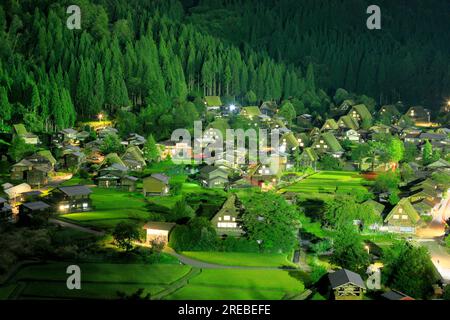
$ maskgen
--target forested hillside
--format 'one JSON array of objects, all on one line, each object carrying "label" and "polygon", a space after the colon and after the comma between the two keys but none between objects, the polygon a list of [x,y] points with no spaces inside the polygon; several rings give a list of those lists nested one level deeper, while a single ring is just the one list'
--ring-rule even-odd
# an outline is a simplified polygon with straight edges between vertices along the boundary
[{"label": "forested hillside", "polygon": [[310,94],[307,102],[318,110],[328,106],[326,95],[315,88],[314,73],[312,65],[305,79],[302,75],[301,69],[275,62],[267,55],[225,44],[221,40],[196,31],[194,27],[180,23],[183,17],[183,8],[178,1],[117,1],[110,7],[108,1],[75,1],[82,9],[82,30],[70,30],[65,27],[67,16],[65,11],[70,2],[41,1],[37,8],[34,1],[9,1],[0,8],[0,37],[1,41],[0,90],[2,106],[0,115],[5,131],[10,123],[21,121],[32,131],[51,131],[73,125],[76,119],[93,119],[102,109],[113,115],[123,107],[132,106],[132,112],[119,112],[117,116],[125,120],[120,123],[131,127],[126,131],[157,132],[159,136],[165,136],[175,128],[190,126],[204,107],[199,97],[213,95],[247,97],[255,104],[257,99],[273,99]]},{"label": "forested hillside", "polygon": [[[287,61],[303,67],[312,62],[316,69],[318,84],[329,91],[341,87],[351,91],[368,94],[384,104],[398,99],[410,104],[424,104],[434,108],[442,101],[442,97],[450,96],[450,31],[450,2],[445,0],[380,0],[375,2],[367,0],[270,0],[259,1],[239,0],[182,0],[191,13],[190,20],[201,30],[226,39],[238,44],[248,44],[254,49],[267,51],[274,59]],[[366,28],[366,21],[369,16],[366,12],[368,6],[373,4],[380,6],[382,19],[382,30],[371,31]]]},{"label": "forested hillside", "polygon": [[[423,4],[424,19],[418,19],[416,10],[405,10],[405,18],[399,19],[386,13],[384,17],[386,31],[369,32],[365,27],[364,0],[340,1],[282,1],[284,6],[277,6],[278,1],[201,1],[155,0],[151,1],[131,0],[124,1],[92,0],[60,1],[6,0],[0,3],[0,131],[8,132],[12,124],[22,122],[33,132],[52,131],[71,126],[78,120],[93,120],[101,110],[117,118],[123,132],[155,133],[158,139],[167,137],[174,128],[190,127],[203,111],[202,96],[219,95],[227,102],[236,100],[243,104],[256,104],[264,100],[291,99],[298,114],[305,112],[322,115],[328,111],[336,88],[343,87],[357,93],[392,99],[403,99],[410,103],[435,102],[450,94],[450,66],[447,58],[449,45],[448,22],[429,13]],[[69,30],[66,26],[66,8],[73,4],[80,5],[82,14],[82,30]],[[422,32],[422,36],[409,39],[408,32]],[[443,15],[447,6],[436,0],[436,5],[441,4]],[[395,27],[389,31],[389,20]]]}]

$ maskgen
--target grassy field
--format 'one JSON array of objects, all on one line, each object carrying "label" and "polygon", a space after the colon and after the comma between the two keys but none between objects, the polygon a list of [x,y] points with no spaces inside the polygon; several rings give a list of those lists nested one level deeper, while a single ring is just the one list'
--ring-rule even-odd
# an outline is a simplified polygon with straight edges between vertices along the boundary
[{"label": "grassy field", "polygon": [[[26,267],[20,270],[14,277],[11,284],[8,288],[15,283],[24,283],[25,287],[22,291],[20,297],[37,298],[64,298],[112,299],[117,298],[117,291],[121,291],[128,294],[136,292],[139,288],[143,288],[145,293],[155,294],[162,291],[174,282],[186,275],[190,270],[189,266],[174,264],[139,265],[123,264],[79,264],[82,275],[82,290],[68,290],[66,286],[66,280],[67,278],[66,269],[69,263],[51,263],[53,264],[38,265]],[[2,291],[0,287],[0,296]]]},{"label": "grassy field", "polygon": [[296,266],[288,260],[286,254],[273,254],[251,253],[223,252],[183,252],[182,254],[194,259],[210,263],[223,265],[234,266],[266,267],[273,267],[292,266]]},{"label": "grassy field", "polygon": [[93,192],[91,196],[95,209],[91,212],[87,212],[63,215],[60,217],[86,226],[90,226],[102,229],[109,229],[113,228],[120,222],[126,220],[148,220],[149,214],[145,208],[146,202],[142,194],[120,191],[111,189],[93,188]]},{"label": "grassy field", "polygon": [[288,295],[297,294],[304,291],[304,283],[283,270],[248,270],[226,269],[207,269],[197,273],[190,274],[191,267],[177,264],[157,264],[153,265],[131,264],[114,264],[84,263],[78,264],[82,275],[81,290],[68,290],[66,286],[66,268],[71,263],[62,263],[58,262],[24,267],[16,273],[7,285],[0,287],[0,299],[7,299],[17,286],[21,283],[21,290],[18,298],[39,299],[51,298],[56,299],[116,299],[118,291],[130,294],[141,288],[147,293],[154,295],[170,287],[179,280],[189,274],[190,280],[187,284],[163,299],[187,299],[191,300],[220,299],[247,299],[278,300]]},{"label": "grassy field", "polygon": [[369,183],[364,178],[357,173],[352,172],[328,171],[324,171],[312,175],[307,178],[281,190],[283,192],[292,192],[316,194],[319,193],[334,193],[338,189],[345,192],[346,191],[350,192],[356,189],[367,190],[365,186]]},{"label": "grassy field", "polygon": [[67,186],[84,185],[92,185],[95,183],[90,179],[85,179],[78,177],[74,177],[62,183],[61,186]]},{"label": "grassy field", "polygon": [[287,271],[277,270],[245,270],[223,269],[204,269],[201,274],[190,280],[188,285],[175,292],[166,298],[170,300],[195,299],[196,300],[218,300],[222,299],[233,300],[249,300],[253,299],[268,300],[280,300],[287,294],[299,293],[305,290],[302,282],[290,276]]}]

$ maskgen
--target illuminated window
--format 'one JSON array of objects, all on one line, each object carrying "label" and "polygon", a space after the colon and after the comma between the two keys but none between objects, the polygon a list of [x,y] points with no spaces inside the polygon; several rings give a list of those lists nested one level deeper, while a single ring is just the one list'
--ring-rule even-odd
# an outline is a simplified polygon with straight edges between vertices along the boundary
[{"label": "illuminated window", "polygon": [[395,215],[394,214],[393,219],[397,220],[401,217],[399,215]]},{"label": "illuminated window", "polygon": [[398,212],[399,210],[399,213],[403,213],[403,208],[399,208]]},{"label": "illuminated window", "polygon": [[225,223],[226,222],[221,222],[217,224],[218,228],[235,228],[237,227],[237,223],[233,222]]},{"label": "illuminated window", "polygon": [[231,219],[231,217],[227,215],[225,216],[224,217],[225,222],[226,221],[230,221]]},{"label": "illuminated window", "polygon": [[406,215],[402,215],[402,220],[408,220],[408,216]]}]

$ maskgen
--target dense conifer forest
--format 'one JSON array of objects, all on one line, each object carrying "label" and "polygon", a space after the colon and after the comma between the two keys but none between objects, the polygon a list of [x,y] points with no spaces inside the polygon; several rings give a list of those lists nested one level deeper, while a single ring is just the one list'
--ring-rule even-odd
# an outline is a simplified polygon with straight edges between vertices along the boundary
[{"label": "dense conifer forest", "polygon": [[[399,100],[413,104],[426,104],[437,109],[442,98],[450,95],[449,35],[438,30],[449,30],[449,21],[443,17],[450,7],[445,1],[383,1],[383,31],[370,31],[365,27],[367,0],[335,1],[325,7],[324,1],[299,1],[289,0],[275,1],[213,0],[191,1],[163,0],[143,1],[139,0],[119,1],[96,0],[58,1],[6,0],[0,6],[0,126],[2,131],[8,131],[13,123],[23,122],[31,132],[49,132],[72,126],[76,121],[94,119],[101,110],[115,116],[128,132],[155,133],[158,138],[165,137],[175,128],[191,126],[203,111],[202,97],[206,95],[220,95],[226,100],[251,105],[267,100],[292,100],[297,112],[327,113],[333,101],[332,97],[337,88],[373,97],[380,104]],[[75,3],[82,8],[82,30],[66,29],[66,7]],[[427,10],[438,5],[442,10]]]}]

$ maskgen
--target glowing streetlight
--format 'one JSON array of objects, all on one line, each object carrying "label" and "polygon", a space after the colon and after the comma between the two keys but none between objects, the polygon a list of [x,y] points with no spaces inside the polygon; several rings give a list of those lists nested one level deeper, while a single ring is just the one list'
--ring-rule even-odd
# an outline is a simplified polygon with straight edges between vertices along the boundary
[{"label": "glowing streetlight", "polygon": [[367,245],[364,247],[368,254],[370,254],[370,247]]},{"label": "glowing streetlight", "polygon": [[231,112],[235,111],[236,107],[234,104],[231,104],[229,108]]},{"label": "glowing streetlight", "polygon": [[102,121],[104,117],[105,116],[101,113],[97,115],[99,116],[97,116],[100,122],[101,121]]}]

